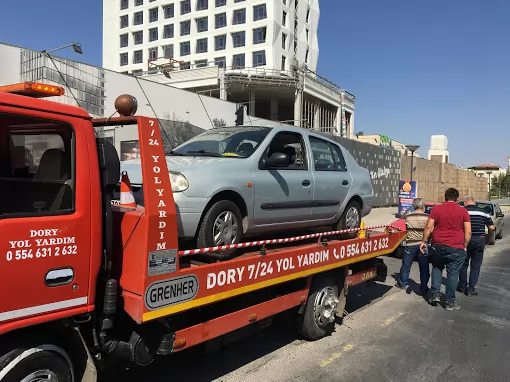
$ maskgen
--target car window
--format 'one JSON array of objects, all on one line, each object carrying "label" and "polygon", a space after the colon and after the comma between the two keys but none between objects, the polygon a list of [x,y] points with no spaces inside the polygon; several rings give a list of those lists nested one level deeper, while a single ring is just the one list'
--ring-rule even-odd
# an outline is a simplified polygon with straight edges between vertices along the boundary
[{"label": "car window", "polygon": [[292,162],[286,167],[278,167],[279,170],[308,170],[306,151],[303,138],[301,134],[292,132],[280,132],[275,135],[263,154],[263,157],[268,158],[275,153],[284,153],[288,155]]},{"label": "car window", "polygon": [[267,135],[271,129],[270,128],[253,126],[244,126],[240,127],[231,127],[213,128],[202,133],[185,142],[173,150],[170,155],[206,156],[247,158],[254,152]]},{"label": "car window", "polygon": [[338,146],[322,139],[310,136],[309,139],[311,147],[313,158],[314,167],[315,171],[346,171],[346,166],[343,154]]},{"label": "car window", "polygon": [[[0,193],[0,215],[7,215],[11,217],[36,216],[44,216],[70,213],[74,212],[74,170],[73,166],[75,159],[73,132],[71,126],[54,122],[5,116],[6,126],[1,126],[6,133],[7,143],[6,162],[0,173],[0,182],[2,186]],[[43,129],[47,126],[48,130]]]},{"label": "car window", "polygon": [[480,203],[476,203],[477,206],[481,208],[486,212],[491,215],[494,215],[494,211],[493,206],[494,205],[486,203],[482,203],[478,202]]}]

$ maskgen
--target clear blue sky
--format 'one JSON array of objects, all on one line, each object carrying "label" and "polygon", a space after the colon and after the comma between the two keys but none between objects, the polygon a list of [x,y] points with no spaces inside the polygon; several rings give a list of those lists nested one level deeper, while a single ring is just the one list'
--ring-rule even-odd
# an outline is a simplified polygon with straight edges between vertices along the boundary
[{"label": "clear blue sky", "polygon": [[[431,134],[444,134],[448,136],[451,163],[467,166],[485,163],[493,163],[506,166],[506,157],[510,155],[510,0],[432,0],[428,1],[406,0],[320,0],[321,14],[319,30],[320,55],[318,72],[356,95],[355,129],[367,133],[381,133],[408,144],[412,143],[421,145],[420,154],[426,157]],[[64,56],[101,66],[102,8],[99,0],[69,0],[51,0],[51,4],[38,0],[2,1],[1,10],[4,17],[0,26],[0,39],[5,42],[38,50],[51,49],[75,40],[83,44],[84,56],[77,55],[71,50],[59,53]]]}]

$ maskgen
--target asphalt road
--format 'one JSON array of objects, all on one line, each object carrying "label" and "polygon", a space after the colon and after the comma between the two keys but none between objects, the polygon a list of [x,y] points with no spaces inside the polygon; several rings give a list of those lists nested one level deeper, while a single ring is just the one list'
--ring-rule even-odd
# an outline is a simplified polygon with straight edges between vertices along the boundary
[{"label": "asphalt road", "polygon": [[[346,309],[350,314],[331,336],[315,342],[309,342],[299,339],[294,332],[284,325],[277,325],[211,353],[204,354],[194,349],[161,359],[149,367],[119,372],[102,380],[144,381],[153,382],[173,381],[264,382],[279,381],[409,381],[510,381],[510,264],[510,235],[505,235],[494,246],[487,246],[482,271],[477,289],[481,295],[469,297],[458,294],[461,309],[457,311],[446,311],[441,306],[433,307],[416,294],[418,284],[411,282],[407,292],[394,288],[393,274],[398,272],[401,260],[384,257],[389,273],[387,281],[369,290],[363,285],[351,288]],[[411,278],[419,282],[417,263],[412,268]],[[510,227],[510,217],[506,217],[505,227]]]}]

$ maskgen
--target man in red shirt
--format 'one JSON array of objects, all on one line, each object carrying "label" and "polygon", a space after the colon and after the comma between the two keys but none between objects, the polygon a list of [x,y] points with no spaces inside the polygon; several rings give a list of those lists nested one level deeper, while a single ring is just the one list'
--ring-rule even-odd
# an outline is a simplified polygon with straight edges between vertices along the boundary
[{"label": "man in red shirt", "polygon": [[424,252],[427,246],[426,242],[433,231],[430,249],[430,253],[432,265],[431,290],[429,302],[434,304],[440,301],[440,289],[442,282],[442,271],[446,267],[447,276],[446,283],[446,310],[460,309],[460,305],[456,301],[456,296],[455,291],[458,284],[459,272],[467,255],[466,249],[471,238],[471,227],[470,216],[466,209],[458,205],[459,192],[455,188],[450,188],[445,191],[445,203],[439,204],[434,207],[431,212],[425,229],[423,239],[419,249]]}]

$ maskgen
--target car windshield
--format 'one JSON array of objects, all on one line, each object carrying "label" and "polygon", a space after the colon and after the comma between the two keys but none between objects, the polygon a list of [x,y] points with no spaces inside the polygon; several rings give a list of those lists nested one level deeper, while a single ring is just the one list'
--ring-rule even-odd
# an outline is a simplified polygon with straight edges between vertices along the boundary
[{"label": "car windshield", "polygon": [[[480,202],[476,202],[476,206],[483,209],[486,212],[491,215],[494,215],[493,205],[489,203]],[[462,201],[458,203],[459,205],[464,206],[464,202]]]},{"label": "car windshield", "polygon": [[169,155],[192,156],[205,156],[222,157],[245,158],[250,156],[264,139],[271,129],[267,127],[240,126],[230,127],[214,128],[206,131],[185,142],[170,152]]}]

